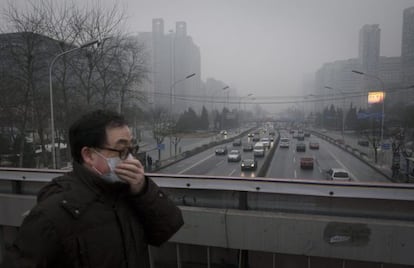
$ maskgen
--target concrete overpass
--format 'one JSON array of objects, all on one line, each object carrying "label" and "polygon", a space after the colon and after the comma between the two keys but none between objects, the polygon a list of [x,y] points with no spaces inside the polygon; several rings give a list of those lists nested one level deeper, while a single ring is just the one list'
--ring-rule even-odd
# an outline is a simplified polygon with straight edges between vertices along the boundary
[{"label": "concrete overpass", "polygon": [[[148,173],[182,209],[186,225],[168,243],[160,248],[151,248],[152,267],[394,267],[406,267],[414,265],[414,187],[408,184],[368,184],[353,182],[349,183],[261,178],[248,179],[235,177],[178,176]],[[13,240],[26,212],[35,204],[35,194],[46,182],[62,173],[62,171],[0,168],[0,231],[1,257],[5,246]]]}]

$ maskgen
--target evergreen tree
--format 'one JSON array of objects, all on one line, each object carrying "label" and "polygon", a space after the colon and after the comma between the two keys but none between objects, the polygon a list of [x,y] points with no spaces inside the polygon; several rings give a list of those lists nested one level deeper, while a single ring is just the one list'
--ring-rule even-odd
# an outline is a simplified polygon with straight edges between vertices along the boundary
[{"label": "evergreen tree", "polygon": [[208,130],[209,126],[209,118],[207,109],[206,109],[204,105],[203,107],[199,122],[200,122],[200,129],[204,130]]}]

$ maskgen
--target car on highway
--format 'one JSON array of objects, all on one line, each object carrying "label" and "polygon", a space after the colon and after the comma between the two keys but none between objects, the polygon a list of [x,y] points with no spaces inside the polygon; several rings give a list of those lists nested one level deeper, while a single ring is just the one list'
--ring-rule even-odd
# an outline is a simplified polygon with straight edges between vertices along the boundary
[{"label": "car on highway", "polygon": [[314,165],[314,158],[312,157],[301,157],[300,160],[300,167],[303,169],[313,169]]},{"label": "car on highway", "polygon": [[256,170],[257,168],[257,161],[253,159],[243,159],[241,163],[241,169],[242,171],[249,170]]},{"label": "car on highway", "polygon": [[302,142],[298,142],[296,145],[296,152],[306,152],[306,147],[305,143]]},{"label": "car on highway", "polygon": [[243,151],[247,152],[248,151],[253,151],[254,146],[253,145],[252,143],[245,143],[243,146]]},{"label": "car on highway", "polygon": [[238,150],[234,149],[230,151],[227,156],[227,161],[230,162],[239,162],[241,159],[241,152]]},{"label": "car on highway", "polygon": [[258,133],[257,135],[255,134],[252,139],[253,142],[257,142],[260,141],[260,137]]},{"label": "car on highway", "polygon": [[281,138],[279,143],[279,147],[282,148],[289,148],[290,144],[290,139],[288,138]]},{"label": "car on highway", "polygon": [[269,137],[264,137],[259,140],[263,143],[263,144],[265,147],[270,148],[271,142]]},{"label": "car on highway", "polygon": [[327,178],[328,180],[337,181],[351,181],[351,179],[348,171],[342,168],[332,168],[327,171]]},{"label": "car on highway", "polygon": [[261,157],[263,157],[265,154],[265,145],[261,142],[257,142],[254,146],[253,152],[254,156]]},{"label": "car on highway", "polygon": [[222,135],[226,135],[229,133],[225,130],[221,130],[220,133]]},{"label": "car on highway", "polygon": [[215,154],[218,155],[226,155],[227,153],[227,147],[225,146],[221,146],[223,147],[217,147],[215,150]]},{"label": "car on highway", "polygon": [[309,148],[313,150],[318,150],[319,148],[319,143],[315,141],[311,141],[310,143],[309,141]]},{"label": "car on highway", "polygon": [[241,139],[235,139],[232,144],[234,145],[232,146],[241,146],[242,144],[242,143]]}]

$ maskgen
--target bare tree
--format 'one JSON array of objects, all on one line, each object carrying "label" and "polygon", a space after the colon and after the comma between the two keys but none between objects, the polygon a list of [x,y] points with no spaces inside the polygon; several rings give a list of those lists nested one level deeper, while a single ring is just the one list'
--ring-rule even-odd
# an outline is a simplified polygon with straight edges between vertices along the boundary
[{"label": "bare tree", "polygon": [[147,63],[147,55],[145,52],[145,48],[136,38],[128,37],[120,42],[120,52],[118,57],[116,57],[117,61],[115,64],[117,71],[116,75],[119,82],[119,112],[123,113],[126,105],[126,100],[130,100],[145,101],[145,95],[137,89],[142,85],[143,81],[147,79],[148,72]]},{"label": "bare tree", "polygon": [[[47,75],[47,64],[44,60],[48,58],[51,49],[47,49],[50,40],[42,34],[45,32],[44,23],[44,18],[42,14],[19,10],[11,2],[3,12],[3,17],[6,23],[1,30],[4,33],[9,33],[2,36],[2,59],[8,61],[9,65],[2,65],[8,68],[8,79],[14,80],[13,95],[16,108],[8,111],[14,116],[12,122],[15,123],[21,137],[19,141],[19,161],[18,165],[22,167],[24,156],[25,134],[29,126],[32,128],[37,127],[39,133],[43,133],[47,123],[44,122],[46,111],[47,103],[44,80]],[[40,136],[41,142],[44,146],[43,136]],[[44,152],[43,159],[47,158]]]},{"label": "bare tree", "polygon": [[[100,6],[98,1],[91,6],[76,6],[72,0],[57,4],[52,0],[42,0],[38,1],[30,0],[23,12],[18,10],[11,1],[4,11],[4,17],[7,25],[2,32],[11,32],[20,33],[22,37],[31,38],[31,43],[26,40],[20,40],[21,47],[26,47],[17,52],[17,46],[13,48],[14,43],[9,44],[10,49],[3,52],[14,57],[14,65],[25,74],[16,73],[15,80],[22,83],[8,83],[19,87],[15,94],[22,110],[14,114],[22,120],[15,120],[20,124],[19,128],[21,133],[25,132],[29,112],[35,114],[39,136],[45,153],[44,129],[49,123],[43,119],[49,117],[50,106],[48,100],[48,67],[53,58],[65,51],[76,47],[92,40],[101,40],[101,46],[97,48],[85,48],[59,58],[53,69],[53,98],[54,106],[58,107],[55,118],[57,138],[63,137],[67,132],[68,125],[76,117],[87,110],[98,108],[118,108],[122,113],[127,105],[135,108],[136,102],[144,101],[143,94],[138,90],[140,85],[147,75],[144,47],[136,41],[126,36],[122,29],[125,18],[124,13],[115,5],[110,9],[105,9]],[[35,65],[37,58],[41,64]],[[24,145],[22,141],[22,151]]]}]

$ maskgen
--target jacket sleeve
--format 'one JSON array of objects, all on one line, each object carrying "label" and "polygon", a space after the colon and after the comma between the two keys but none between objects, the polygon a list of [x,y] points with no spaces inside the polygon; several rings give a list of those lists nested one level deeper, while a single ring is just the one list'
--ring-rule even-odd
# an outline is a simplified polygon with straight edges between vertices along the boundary
[{"label": "jacket sleeve", "polygon": [[16,239],[12,245],[7,247],[2,265],[0,267],[9,268],[19,267],[32,268],[46,268],[53,267],[54,260],[56,257],[60,248],[60,244],[57,237],[56,232],[53,226],[41,212],[34,210],[26,217],[20,229]]},{"label": "jacket sleeve", "polygon": [[146,177],[147,182],[146,189],[141,193],[137,195],[131,195],[131,200],[143,224],[147,241],[151,245],[158,246],[170,239],[172,235],[176,233],[184,223],[182,216],[181,211],[173,202],[150,178]]}]

